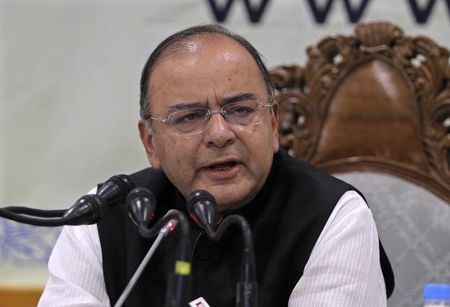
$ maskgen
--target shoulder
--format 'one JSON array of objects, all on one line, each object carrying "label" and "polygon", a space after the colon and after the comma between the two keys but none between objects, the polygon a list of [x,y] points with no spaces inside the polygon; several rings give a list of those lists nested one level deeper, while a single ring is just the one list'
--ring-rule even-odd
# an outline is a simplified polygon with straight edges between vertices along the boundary
[{"label": "shoulder", "polygon": [[336,194],[340,197],[344,193],[349,190],[353,190],[358,191],[353,186],[333,176],[318,169],[305,161],[295,159],[287,154],[285,150],[280,150],[275,156],[274,164],[275,162],[278,166],[278,170],[284,181],[294,186],[296,185],[303,190],[307,190],[309,195],[314,194],[322,195],[331,193],[332,194]]},{"label": "shoulder", "polygon": [[379,243],[375,224],[371,212],[360,195],[354,191],[347,191],[339,200],[315,244],[307,263],[303,274],[291,294],[290,301],[290,306],[317,305],[329,305],[332,301],[334,306],[386,306],[386,294],[383,276],[380,264]]}]

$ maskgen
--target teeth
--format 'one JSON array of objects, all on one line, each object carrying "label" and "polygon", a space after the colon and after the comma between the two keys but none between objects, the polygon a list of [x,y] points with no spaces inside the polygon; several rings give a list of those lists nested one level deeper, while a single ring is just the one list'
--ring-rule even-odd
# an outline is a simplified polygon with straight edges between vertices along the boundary
[{"label": "teeth", "polygon": [[213,165],[209,167],[210,169],[219,170],[226,170],[235,165],[236,163],[232,161],[231,162],[227,162],[222,164]]},{"label": "teeth", "polygon": [[229,167],[218,167],[214,169],[219,170],[221,171],[229,169]]}]

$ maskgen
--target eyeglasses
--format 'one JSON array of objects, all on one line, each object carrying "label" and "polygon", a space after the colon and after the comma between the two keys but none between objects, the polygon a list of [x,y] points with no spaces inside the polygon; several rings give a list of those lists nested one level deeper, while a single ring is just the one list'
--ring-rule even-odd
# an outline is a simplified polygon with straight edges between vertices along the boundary
[{"label": "eyeglasses", "polygon": [[229,124],[236,127],[244,127],[258,124],[262,117],[263,112],[267,109],[272,110],[272,104],[268,103],[264,104],[249,100],[251,101],[245,101],[229,103],[221,107],[220,110],[212,111],[207,108],[199,107],[194,107],[172,112],[164,117],[160,117],[148,116],[143,119],[156,120],[172,128],[173,133],[182,135],[189,134],[199,134],[205,131],[209,120],[215,114],[221,114]]}]

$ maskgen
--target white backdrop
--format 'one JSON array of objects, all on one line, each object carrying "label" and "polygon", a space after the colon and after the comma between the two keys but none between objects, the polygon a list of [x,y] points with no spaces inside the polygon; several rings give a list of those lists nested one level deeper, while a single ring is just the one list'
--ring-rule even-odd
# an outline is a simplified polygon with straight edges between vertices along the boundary
[{"label": "white backdrop", "polygon": [[[0,0],[0,206],[15,204],[46,208],[66,208],[96,184],[115,174],[134,172],[148,165],[137,132],[139,85],[140,71],[148,56],[160,41],[168,35],[187,26],[216,22],[210,4],[207,0],[78,0],[39,0],[34,1]],[[332,32],[350,34],[354,26],[349,20],[343,0],[335,0],[324,24],[317,23],[307,0],[270,0],[259,23],[250,23],[243,0],[235,0],[223,25],[247,37],[265,57],[269,67],[281,64],[304,63],[306,46],[316,43],[323,36]],[[444,0],[437,0],[425,24],[417,23],[411,8],[411,1],[371,0],[366,6],[360,21],[386,20],[396,23],[409,34],[425,34],[446,47],[450,47],[450,4]],[[0,221],[0,282],[23,283],[23,279],[12,267],[19,270],[24,267],[6,256],[8,230],[12,227]],[[42,283],[46,276],[39,273],[35,279],[26,278],[26,282]],[[429,1],[416,1],[422,9]],[[223,6],[227,1],[216,0],[217,5]],[[327,1],[316,0],[317,5],[323,6]],[[256,7],[262,0],[249,1]],[[363,1],[347,1],[355,6]],[[42,273],[42,260],[38,271]]]}]

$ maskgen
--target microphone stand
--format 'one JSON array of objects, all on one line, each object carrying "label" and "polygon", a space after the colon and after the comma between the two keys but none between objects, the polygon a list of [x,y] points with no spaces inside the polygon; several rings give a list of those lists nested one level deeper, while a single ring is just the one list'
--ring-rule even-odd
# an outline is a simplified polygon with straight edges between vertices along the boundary
[{"label": "microphone stand", "polygon": [[161,228],[157,237],[134,274],[133,275],[126,287],[117,301],[114,305],[114,307],[121,307],[139,278],[162,240],[171,232],[175,229],[177,222],[176,220],[171,220],[162,228]]},{"label": "microphone stand", "polygon": [[151,238],[155,236],[160,228],[169,221],[173,219],[177,220],[179,222],[181,233],[180,241],[177,247],[174,271],[169,277],[166,293],[165,307],[184,307],[188,305],[188,302],[191,297],[191,285],[190,281],[191,273],[191,264],[190,257],[191,253],[190,234],[189,224],[187,219],[184,214],[177,210],[171,208],[150,230],[139,226],[139,231],[142,236],[146,238]]}]

